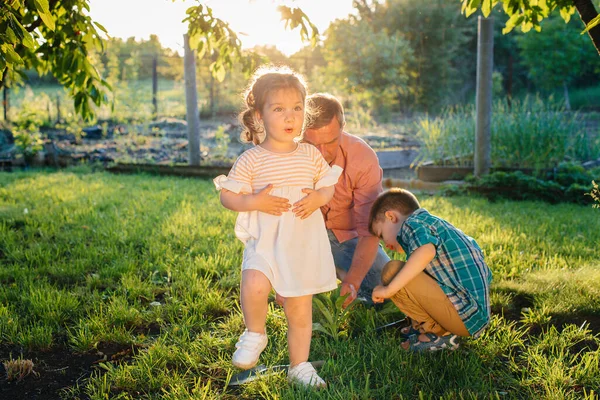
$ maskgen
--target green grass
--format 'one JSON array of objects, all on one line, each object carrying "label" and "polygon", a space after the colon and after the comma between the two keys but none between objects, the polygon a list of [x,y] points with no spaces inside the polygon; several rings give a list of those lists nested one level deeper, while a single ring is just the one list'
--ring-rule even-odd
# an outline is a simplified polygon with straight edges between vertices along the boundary
[{"label": "green grass", "polygon": [[[436,354],[407,354],[401,350],[394,332],[374,333],[375,327],[402,317],[400,313],[388,305],[380,312],[357,305],[344,320],[336,337],[315,332],[310,358],[327,360],[320,373],[330,383],[326,391],[314,392],[288,386],[284,375],[256,381],[239,389],[226,389],[225,384],[236,371],[229,361],[243,324],[238,301],[242,245],[233,235],[234,213],[222,209],[211,181],[138,175],[116,176],[80,168],[58,172],[48,171],[0,173],[0,348],[20,348],[37,352],[67,349],[74,354],[115,346],[135,349],[132,358],[102,362],[91,376],[63,393],[64,398],[174,399],[209,398],[379,399],[396,398],[414,399],[529,398],[568,399],[597,398],[600,385],[600,210],[574,205],[551,205],[535,202],[489,202],[476,197],[422,197],[422,206],[447,219],[478,240],[494,273],[492,292],[493,323],[483,336],[475,340],[465,340],[457,352]],[[281,308],[273,306],[266,323],[271,340],[260,362],[273,365],[287,362],[285,317]]]},{"label": "green grass", "polygon": [[[149,121],[153,119],[152,86],[152,79],[142,79],[142,80],[118,82],[109,98],[115,100],[114,109],[110,104],[104,105],[96,110],[98,119],[103,120],[111,119],[119,122],[130,121]],[[35,85],[26,85],[12,90],[10,94],[10,121],[16,121],[22,111],[30,110],[43,118],[52,122],[56,121],[56,112],[57,96],[60,100],[61,116],[64,120],[68,114],[74,114],[73,101],[62,86],[54,84],[39,84]],[[185,88],[183,80],[179,81],[164,79],[158,79],[158,85],[157,100],[159,117],[172,117],[185,119],[186,108],[185,103]],[[216,111],[236,115],[238,104],[238,93],[229,88],[229,87],[218,89]],[[209,108],[209,93],[202,82],[198,82],[198,106],[201,112],[206,113]]]}]

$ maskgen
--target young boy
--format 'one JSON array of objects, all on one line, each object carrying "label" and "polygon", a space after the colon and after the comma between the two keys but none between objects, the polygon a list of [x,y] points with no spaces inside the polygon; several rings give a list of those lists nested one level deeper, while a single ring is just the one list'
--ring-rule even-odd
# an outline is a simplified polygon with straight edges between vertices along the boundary
[{"label": "young boy", "polygon": [[458,348],[457,336],[478,336],[488,324],[490,316],[489,287],[492,276],[480,248],[474,240],[446,221],[431,214],[420,206],[416,197],[410,191],[394,188],[378,196],[371,209],[369,223],[370,232],[385,242],[386,248],[406,253],[408,262],[388,261],[382,272],[382,283],[373,290],[372,300],[377,303],[389,298],[411,319],[412,325],[402,330],[402,336],[407,339],[402,344],[403,349],[418,351]]}]

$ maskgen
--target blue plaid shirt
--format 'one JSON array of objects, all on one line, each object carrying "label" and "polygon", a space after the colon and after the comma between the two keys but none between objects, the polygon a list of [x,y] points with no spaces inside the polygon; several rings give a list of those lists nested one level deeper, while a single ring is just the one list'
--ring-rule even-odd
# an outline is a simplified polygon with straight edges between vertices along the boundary
[{"label": "blue plaid shirt", "polygon": [[480,248],[474,240],[446,221],[429,213],[426,209],[420,208],[410,215],[402,225],[397,237],[408,258],[417,248],[429,243],[433,244],[436,249],[436,256],[426,267],[425,272],[437,282],[453,304],[470,334],[477,337],[489,323],[490,315],[489,287],[492,277],[491,271],[484,261],[484,257]]}]

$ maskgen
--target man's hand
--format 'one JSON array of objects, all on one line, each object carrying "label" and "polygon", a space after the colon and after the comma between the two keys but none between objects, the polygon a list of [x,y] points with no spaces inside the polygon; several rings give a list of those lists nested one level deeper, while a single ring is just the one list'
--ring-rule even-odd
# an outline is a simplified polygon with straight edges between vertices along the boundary
[{"label": "man's hand", "polygon": [[346,282],[342,282],[340,288],[340,296],[344,296],[344,295],[348,294],[348,296],[342,306],[343,308],[347,308],[357,297],[357,291],[354,285]]},{"label": "man's hand", "polygon": [[254,209],[271,215],[280,216],[284,212],[288,211],[291,207],[291,206],[287,198],[272,196],[269,194],[274,185],[270,184],[263,189],[259,192],[254,195],[252,200]]},{"label": "man's hand", "polygon": [[372,293],[372,301],[375,303],[382,303],[385,299],[390,297],[389,295],[387,286],[379,285],[374,288],[374,289]]},{"label": "man's hand", "polygon": [[306,219],[316,210],[327,203],[327,200],[325,196],[317,190],[309,189],[303,189],[302,192],[308,195],[297,202],[294,205],[293,211],[296,216],[302,219]]}]

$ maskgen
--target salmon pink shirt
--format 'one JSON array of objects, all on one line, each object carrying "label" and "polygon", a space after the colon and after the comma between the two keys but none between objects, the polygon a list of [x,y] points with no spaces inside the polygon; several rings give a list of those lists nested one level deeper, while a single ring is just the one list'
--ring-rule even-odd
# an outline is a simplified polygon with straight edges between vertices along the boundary
[{"label": "salmon pink shirt", "polygon": [[379,194],[383,192],[382,183],[383,172],[379,165],[379,161],[375,152],[366,142],[355,136],[342,131],[339,149],[336,158],[331,165],[338,165],[344,170],[335,187],[335,193],[333,199],[326,205],[320,208],[325,219],[326,228],[332,230],[340,243],[358,237],[365,237],[372,236],[368,229],[368,223],[370,208]]}]

